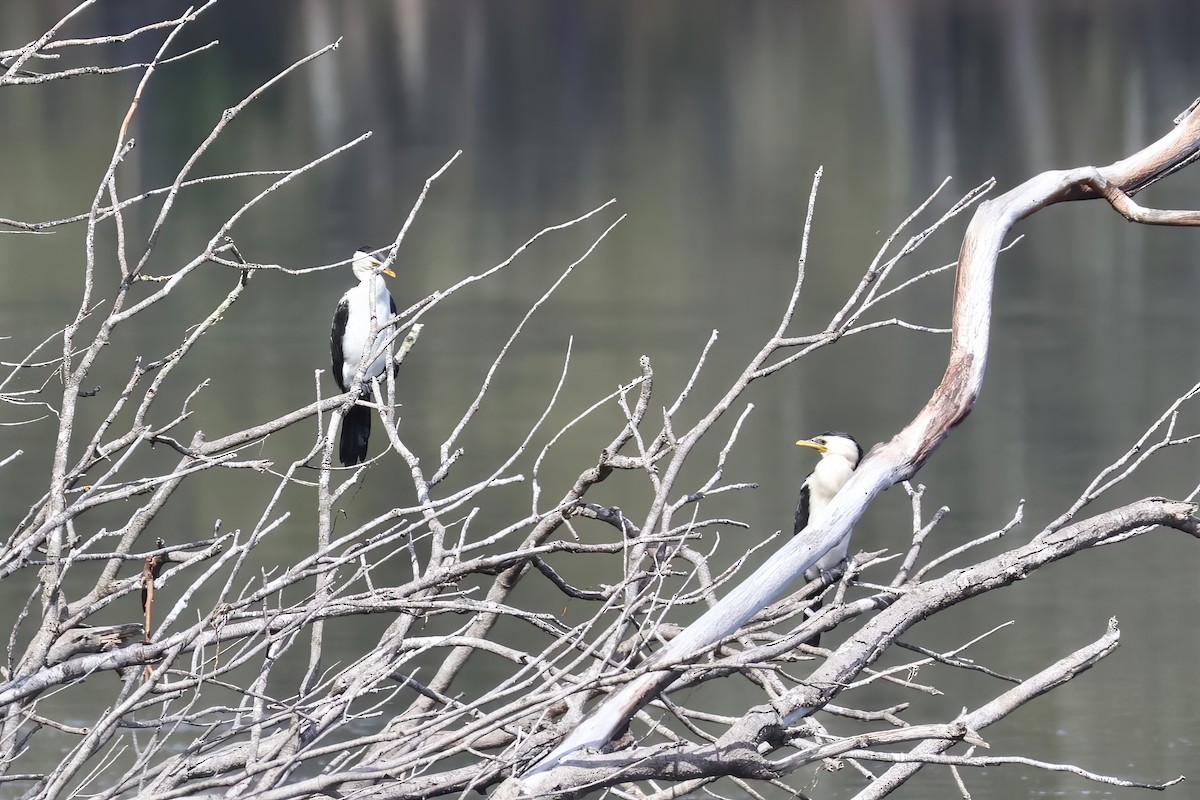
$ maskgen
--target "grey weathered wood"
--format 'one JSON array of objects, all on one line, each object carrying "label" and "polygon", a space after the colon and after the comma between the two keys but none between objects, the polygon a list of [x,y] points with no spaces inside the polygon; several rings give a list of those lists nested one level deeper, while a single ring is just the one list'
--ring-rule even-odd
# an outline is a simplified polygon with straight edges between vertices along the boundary
[{"label": "grey weathered wood", "polygon": [[[1045,172],[978,207],[963,239],[954,293],[951,349],[945,374],[916,418],[890,441],[874,447],[834,501],[807,528],[660,651],[650,665],[663,667],[636,679],[604,701],[555,748],[514,783],[504,786],[499,796],[545,794],[556,782],[553,769],[572,752],[604,745],[629,719],[679,674],[679,668],[706,647],[728,635],[776,597],[853,527],[871,501],[895,482],[910,479],[971,410],[982,387],[987,360],[995,269],[1004,240],[1017,222],[1043,208],[1062,201],[1105,197],[1128,219],[1166,224],[1200,225],[1200,215],[1190,212],[1154,212],[1139,208],[1128,196],[1178,168],[1200,153],[1200,108],[1194,104],[1171,132],[1132,156],[1102,168],[1087,167]],[[1141,210],[1141,218],[1130,209]]]},{"label": "grey weathered wood", "polygon": [[144,640],[144,630],[142,622],[115,625],[90,627],[84,626],[67,631],[54,642],[47,653],[47,664],[51,666],[60,663],[78,655],[102,653],[137,642]]}]

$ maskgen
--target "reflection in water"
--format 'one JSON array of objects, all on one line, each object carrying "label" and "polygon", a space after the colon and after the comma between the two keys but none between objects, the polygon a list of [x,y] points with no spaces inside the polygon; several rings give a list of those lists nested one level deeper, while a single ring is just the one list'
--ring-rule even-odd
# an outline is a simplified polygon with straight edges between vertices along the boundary
[{"label": "reflection in water", "polygon": [[[231,136],[198,164],[198,173],[294,167],[371,129],[373,137],[344,157],[289,185],[234,230],[248,259],[297,267],[334,262],[361,242],[394,237],[426,178],[460,147],[466,153],[435,187],[400,252],[397,303],[402,306],[503,260],[533,233],[615,198],[628,220],[530,324],[465,442],[482,466],[526,429],[558,375],[569,336],[575,339],[562,423],[636,372],[638,355],[650,354],[660,386],[680,387],[712,328],[722,331],[694,407],[706,406],[768,333],[790,283],[812,173],[825,165],[799,334],[820,330],[892,228],[949,173],[956,180],[937,208],[994,174],[1003,189],[1042,169],[1115,160],[1155,137],[1196,93],[1195,5],[1177,0],[1146,9],[1131,3],[690,3],[254,2],[220,4],[197,22],[180,48],[220,38],[221,47],[164,69],[137,118],[125,194],[168,184],[223,110],[288,63],[340,36],[341,47],[276,87],[235,121]],[[1020,228],[1029,236],[1002,260],[990,370],[978,408],[921,474],[929,503],[953,508],[933,544],[942,551],[1005,522],[1026,498],[1024,537],[1055,515],[1195,378],[1194,234],[1126,226],[1097,204],[1079,204],[1034,218]],[[1184,544],[1157,535],[1060,566],[911,637],[928,646],[954,646],[1001,620],[1018,623],[971,653],[1005,673],[1025,675],[1094,636],[1115,613],[1131,645],[1092,675],[987,735],[996,752],[1021,751],[1101,769],[1116,757],[1143,778],[1172,776],[1192,761],[1160,746],[1188,728],[1185,667],[1199,660],[1195,638],[1173,626],[1198,600]],[[921,405],[944,365],[945,341],[912,333],[852,338],[753,389],[756,407],[730,466],[763,488],[753,496],[726,496],[727,512],[765,533],[786,527],[805,465],[789,442],[816,430],[851,429],[870,443],[892,435]],[[312,395],[313,370],[325,368],[328,306],[345,287],[336,270],[292,280],[267,272],[202,346],[187,389],[211,377],[195,405],[195,427],[215,434],[280,413]],[[432,454],[474,396],[487,368],[525,309],[611,220],[611,216],[538,242],[511,269],[444,304],[404,366],[402,430],[416,453]],[[0,91],[0,162],[0,216],[46,220],[85,211],[136,79],[117,76]],[[47,335],[78,301],[77,277],[54,268],[77,261],[83,234],[77,225],[46,237],[0,236],[0,299],[6,360]],[[113,392],[135,356],[156,359],[207,312],[235,278],[214,268],[206,281],[114,339],[96,380]],[[149,270],[168,271],[272,178],[203,185],[184,193]],[[252,525],[266,485],[213,474],[168,506],[161,526],[199,539],[220,515],[227,529]],[[29,453],[20,471],[5,470],[5,528],[11,528],[46,483],[49,422],[7,430],[8,447]],[[75,3],[60,1],[0,6],[0,47],[34,38]],[[1188,450],[1154,463],[1119,498],[1190,491],[1198,459]],[[856,531],[856,547],[900,547],[908,514],[901,492],[889,492]],[[933,326],[946,323],[949,277],[898,298],[888,313]],[[349,503],[350,522],[412,498],[397,477],[378,469]],[[286,563],[313,540],[304,498],[296,498],[292,525],[262,547],[266,563]],[[609,428],[589,423],[553,453],[550,474],[575,475]],[[970,785],[974,797],[1001,797],[1060,785],[1048,776],[998,771]],[[70,36],[125,30],[143,21],[137,4],[101,3]],[[917,253],[906,275],[954,260],[963,221]],[[1188,207],[1187,174],[1147,193],[1152,205]],[[127,217],[130,242],[144,241],[158,209],[145,204]],[[290,458],[308,435],[297,432],[264,443],[268,457]],[[1162,726],[1137,740],[1116,736],[1127,716]],[[337,632],[356,653],[378,633],[366,626]],[[929,679],[946,690],[971,691],[971,680],[947,671]],[[153,43],[139,38],[111,60],[152,57]],[[24,602],[29,586],[1,586],[8,608]],[[957,709],[921,700],[929,720]],[[942,773],[925,779],[931,795],[947,792]],[[527,500],[514,494],[511,517],[527,512]],[[1154,679],[1125,683],[1127,669]],[[750,688],[731,707],[758,699]]]}]

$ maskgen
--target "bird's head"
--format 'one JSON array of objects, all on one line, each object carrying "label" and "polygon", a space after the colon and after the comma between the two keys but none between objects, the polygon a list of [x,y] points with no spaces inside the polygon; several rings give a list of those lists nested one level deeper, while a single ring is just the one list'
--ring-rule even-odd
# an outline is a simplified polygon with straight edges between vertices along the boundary
[{"label": "bird's head", "polygon": [[352,262],[352,268],[355,276],[361,281],[365,280],[374,273],[395,277],[395,273],[390,268],[383,269],[383,262],[374,254],[378,249],[367,246],[362,246],[355,252]]},{"label": "bird's head", "polygon": [[796,445],[817,450],[824,457],[840,457],[849,463],[851,469],[856,468],[863,455],[862,448],[852,435],[842,432],[825,432],[813,438],[797,441]]}]

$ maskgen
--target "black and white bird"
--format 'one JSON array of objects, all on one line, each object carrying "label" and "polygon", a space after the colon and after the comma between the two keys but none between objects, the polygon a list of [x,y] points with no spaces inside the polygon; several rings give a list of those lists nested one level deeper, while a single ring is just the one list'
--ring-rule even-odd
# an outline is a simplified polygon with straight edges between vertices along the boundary
[{"label": "black and white bird", "polygon": [[[809,440],[796,441],[796,445],[815,449],[822,455],[813,471],[802,484],[794,524],[794,536],[804,530],[815,515],[827,506],[848,480],[863,456],[862,448],[851,434],[840,432],[825,432]],[[834,569],[847,557],[850,536],[850,531],[805,572],[805,580],[812,581]],[[807,644],[818,647],[821,637],[819,633],[807,638]],[[823,606],[819,597],[808,610],[811,615]]]},{"label": "black and white bird", "polygon": [[[342,296],[335,312],[331,332],[332,372],[342,392],[350,391],[364,358],[374,331],[373,345],[369,346],[374,357],[367,367],[361,383],[361,397],[370,401],[372,394],[370,380],[383,374],[389,358],[385,345],[393,329],[390,321],[396,316],[396,305],[383,279],[384,275],[396,277],[392,269],[384,269],[383,262],[372,254],[372,248],[362,247],[353,255],[352,270],[359,282]],[[339,445],[339,459],[344,466],[352,466],[364,461],[367,455],[372,411],[368,406],[356,404],[348,410],[342,422]]]},{"label": "black and white bird", "polygon": [[[794,534],[799,534],[808,524],[811,518],[828,505],[848,480],[863,456],[862,448],[851,434],[841,432],[825,432],[809,440],[796,441],[796,445],[817,450],[822,455],[813,471],[802,484],[794,524]],[[848,551],[850,535],[848,534],[805,572],[806,579],[810,581],[830,571],[844,560]]]}]

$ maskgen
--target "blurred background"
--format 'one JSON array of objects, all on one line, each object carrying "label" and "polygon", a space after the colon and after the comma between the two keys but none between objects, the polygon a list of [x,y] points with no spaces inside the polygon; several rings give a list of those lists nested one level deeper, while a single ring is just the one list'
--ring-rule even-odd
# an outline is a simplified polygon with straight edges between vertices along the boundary
[{"label": "blurred background", "polygon": [[[540,241],[506,270],[439,305],[403,369],[401,436],[430,465],[523,312],[620,213],[629,215],[533,319],[495,379],[447,491],[485,475],[521,441],[558,379],[569,340],[573,353],[564,393],[536,447],[595,400],[637,375],[640,354],[652,358],[659,405],[673,401],[712,330],[721,336],[675,429],[707,411],[775,327],[792,284],[812,174],[823,165],[804,295],[793,335],[822,330],[891,231],[948,175],[954,178],[913,233],[975,185],[995,176],[1002,192],[1042,170],[1114,162],[1156,139],[1200,92],[1199,7],[1192,2],[864,0],[849,2],[467,2],[463,0],[226,0],[185,29],[173,53],[219,38],[219,47],[160,70],[138,112],[118,182],[125,197],[169,183],[225,110],[294,60],[340,37],[340,47],[279,83],[237,118],[192,174],[296,167],[368,130],[370,140],[279,190],[232,231],[247,259],[299,268],[343,260],[360,244],[392,241],[426,179],[460,148],[464,154],[435,185],[400,250],[393,290],[401,307],[502,261],[533,234],[617,198],[613,209]],[[928,545],[934,555],[1004,525],[1025,499],[1025,523],[984,555],[1028,541],[1200,376],[1195,334],[1200,232],[1130,225],[1100,202],[1055,206],[1018,226],[1025,238],[1001,258],[988,374],[978,406],[919,475],[927,510],[952,509]],[[1159,531],[1041,571],[1020,585],[959,607],[905,637],[927,647],[953,647],[1008,619],[1017,623],[966,653],[998,671],[1023,678],[1102,634],[1109,616],[1120,619],[1124,646],[1095,670],[984,732],[994,755],[1021,754],[1150,781],[1171,779],[1199,762],[1195,702],[1197,547],[1177,534]],[[711,499],[701,513],[746,520],[752,531],[722,531],[726,547],[790,529],[797,489],[814,461],[791,442],[828,429],[852,431],[867,447],[896,433],[925,401],[945,366],[947,338],[888,329],[849,338],[752,387],[744,399],[755,404],[725,476],[760,488]],[[314,397],[314,369],[328,369],[328,321],[351,276],[344,267],[296,278],[265,271],[191,356],[157,406],[160,423],[207,377],[181,438],[201,429],[211,438],[278,416]],[[132,73],[0,90],[0,217],[45,221],[87,211],[139,76]],[[79,305],[84,228],[76,224],[41,236],[0,234],[0,359],[14,361],[59,329]],[[230,290],[234,275],[216,266],[202,268],[167,301],[120,330],[91,378],[103,390],[81,415],[93,425],[111,405],[135,357],[160,358]],[[256,524],[275,479],[216,473],[192,480],[154,524],[155,533],[174,543]],[[270,181],[262,178],[202,186],[183,193],[146,271],[167,273],[199,251],[224,220]],[[46,487],[54,429],[53,420],[1,429],[2,457],[20,448],[27,454],[0,472],[2,528],[9,532]],[[917,678],[947,692],[941,699],[873,687],[838,700],[869,709],[911,700],[910,722],[942,720],[1007,688],[977,674],[928,667]],[[618,430],[615,406],[582,423],[550,453],[542,507],[554,502]],[[1102,790],[1072,776],[1012,767],[964,775],[974,798],[1036,797]],[[1178,448],[1154,459],[1100,504],[1104,508],[1148,495],[1185,496],[1197,484],[1197,452]],[[182,11],[184,3],[104,0],[67,25],[61,38],[117,34]],[[349,524],[415,500],[406,469],[392,454],[343,500]],[[880,498],[857,529],[854,549],[905,548],[911,511],[898,488]],[[286,526],[259,549],[265,566],[290,562],[314,543],[312,495],[288,490]],[[876,315],[936,326],[948,324],[952,272],[893,300]],[[35,40],[74,2],[0,4],[0,50]],[[66,51],[57,67],[149,61],[163,39],[154,33],[123,44]],[[958,217],[900,267],[895,280],[953,261],[969,215]],[[1196,208],[1200,173],[1193,167],[1139,196],[1147,205]],[[620,476],[588,496],[639,519],[647,496],[639,478]],[[528,486],[502,491],[481,522],[495,528],[529,512]],[[249,453],[283,463],[302,454],[314,431],[303,425]],[[946,771],[927,769],[904,796],[948,796],[955,791]],[[14,619],[36,576],[20,574],[0,587],[0,600]],[[849,797],[862,780],[850,770],[818,779],[817,796]],[[127,215],[135,256],[159,209],[149,201]],[[707,478],[732,417],[696,457],[690,479]],[[337,628],[349,653],[371,648],[378,625]],[[756,688],[726,681],[724,714],[760,700]],[[87,711],[50,697],[40,713],[87,720]],[[105,225],[99,263],[110,281],[115,268],[110,225]],[[563,608],[560,595],[530,590],[526,602]],[[132,508],[88,521],[118,527]],[[41,416],[2,407],[0,423]],[[1195,432],[1198,415],[1188,410],[1177,432]],[[567,607],[567,622],[583,620],[588,609]],[[142,456],[172,465],[170,452]],[[580,522],[581,534],[612,538]]]}]

